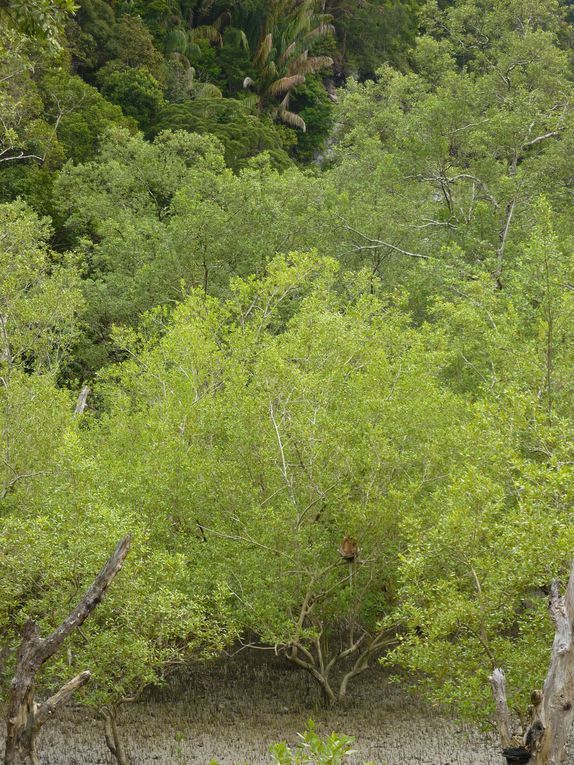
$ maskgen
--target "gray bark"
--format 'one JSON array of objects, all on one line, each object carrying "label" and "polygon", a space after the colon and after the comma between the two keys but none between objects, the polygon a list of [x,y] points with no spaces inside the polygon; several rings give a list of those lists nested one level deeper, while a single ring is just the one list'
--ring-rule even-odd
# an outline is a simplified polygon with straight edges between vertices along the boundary
[{"label": "gray bark", "polygon": [[78,397],[74,413],[76,415],[82,415],[87,405],[87,399],[91,391],[88,385],[84,385]]},{"label": "gray bark", "polygon": [[[565,593],[561,595],[558,583],[553,581],[549,599],[549,612],[555,626],[555,632],[549,668],[542,691],[533,691],[530,721],[520,744],[530,752],[532,765],[560,765],[564,756],[566,743],[574,720],[574,560]],[[497,711],[497,724],[501,742],[504,748],[517,741],[511,734],[511,726],[506,697],[504,674],[501,669],[494,669],[491,680]]]}]

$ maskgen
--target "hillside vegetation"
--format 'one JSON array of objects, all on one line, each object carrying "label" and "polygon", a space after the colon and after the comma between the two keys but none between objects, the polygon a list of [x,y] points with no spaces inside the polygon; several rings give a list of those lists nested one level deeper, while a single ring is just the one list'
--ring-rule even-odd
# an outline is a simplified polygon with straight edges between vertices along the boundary
[{"label": "hillside vegetation", "polygon": [[526,730],[531,691],[543,685],[553,640],[546,604],[551,580],[567,580],[574,549],[574,170],[573,32],[569,4],[555,0],[348,0],[80,0],[0,0],[0,667],[7,692],[23,626],[32,617],[46,635],[66,617],[122,536],[132,534],[131,552],[109,595],[38,676],[40,696],[87,667],[93,678],[75,698],[113,718],[118,705],[147,687],[240,644],[271,648],[314,677],[327,705],[342,703],[356,678],[380,660],[418,692],[475,722],[492,722],[495,710],[488,678],[496,667],[507,674],[509,707],[519,712]]}]

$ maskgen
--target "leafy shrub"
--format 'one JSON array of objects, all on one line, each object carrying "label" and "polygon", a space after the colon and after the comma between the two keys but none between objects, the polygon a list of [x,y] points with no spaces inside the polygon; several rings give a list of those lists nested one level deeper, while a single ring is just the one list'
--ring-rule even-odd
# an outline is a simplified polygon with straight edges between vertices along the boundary
[{"label": "leafy shrub", "polygon": [[284,742],[277,743],[271,747],[271,754],[275,763],[279,765],[341,765],[345,758],[354,752],[352,745],[355,740],[351,737],[333,732],[324,739],[319,736],[315,730],[314,721],[310,719],[303,734],[299,734],[301,742],[293,749]]}]

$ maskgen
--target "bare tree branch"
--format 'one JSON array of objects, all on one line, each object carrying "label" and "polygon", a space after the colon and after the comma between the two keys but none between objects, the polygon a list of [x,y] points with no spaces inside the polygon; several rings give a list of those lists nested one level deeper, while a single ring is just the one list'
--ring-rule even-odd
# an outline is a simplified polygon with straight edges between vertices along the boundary
[{"label": "bare tree branch", "polygon": [[59,707],[64,705],[71,697],[75,691],[87,683],[92,675],[89,671],[84,671],[69,681],[55,694],[39,705],[36,710],[34,723],[38,730],[51,716],[53,716]]},{"label": "bare tree branch", "polygon": [[357,251],[386,248],[397,252],[406,256],[424,260],[431,259],[429,255],[411,252],[401,248],[391,243],[369,237],[363,233],[347,225],[342,226],[347,230],[352,232],[360,236],[370,243],[366,245],[353,245]]}]

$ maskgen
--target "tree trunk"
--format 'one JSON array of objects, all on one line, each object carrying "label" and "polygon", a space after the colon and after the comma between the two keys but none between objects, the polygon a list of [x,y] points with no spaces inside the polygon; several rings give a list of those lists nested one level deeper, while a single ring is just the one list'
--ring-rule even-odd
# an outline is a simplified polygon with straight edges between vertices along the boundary
[{"label": "tree trunk", "polygon": [[40,667],[60,649],[65,639],[81,625],[102,599],[115,576],[121,568],[132,539],[128,536],[119,543],[114,552],[78,605],[57,629],[47,638],[41,638],[37,623],[30,619],[24,626],[21,643],[17,655],[15,673],[10,686],[6,731],[4,765],[39,765],[35,744],[37,735],[44,723],[64,704],[68,701],[76,690],[88,682],[90,675],[89,671],[82,672],[67,683],[55,694],[40,704],[35,701],[35,679]]},{"label": "tree trunk", "polygon": [[[5,756],[5,765],[39,765],[35,744],[37,735],[45,721],[54,714],[58,707],[65,703],[71,696],[76,689],[84,685],[90,678],[90,672],[82,672],[67,683],[53,696],[41,704],[37,704],[34,700],[34,677],[28,664],[21,673],[16,673],[11,686]],[[34,638],[26,644],[27,654]],[[22,646],[27,638],[24,634]]]},{"label": "tree trunk", "polygon": [[126,753],[118,731],[117,720],[117,707],[112,707],[103,710],[104,722],[104,730],[106,743],[109,749],[118,762],[118,765],[131,765],[130,760]]},{"label": "tree trunk", "polygon": [[549,611],[555,626],[555,634],[549,668],[542,691],[533,691],[530,713],[530,722],[523,737],[511,736],[511,717],[507,705],[504,674],[501,669],[494,669],[491,679],[496,705],[498,730],[503,748],[511,747],[518,753],[523,752],[525,756],[530,755],[529,765],[560,765],[564,755],[566,743],[574,720],[574,561],[565,593],[561,597],[558,583],[553,581],[549,599]]},{"label": "tree trunk", "polygon": [[[289,651],[285,653],[286,658],[291,662],[306,670],[317,683],[321,691],[321,696],[326,707],[333,707],[336,703],[337,697],[330,684],[328,674],[325,670],[325,668],[317,667],[314,662],[300,658],[298,649],[302,648],[301,646],[295,647],[291,646]],[[309,652],[305,652],[310,656]]]}]

